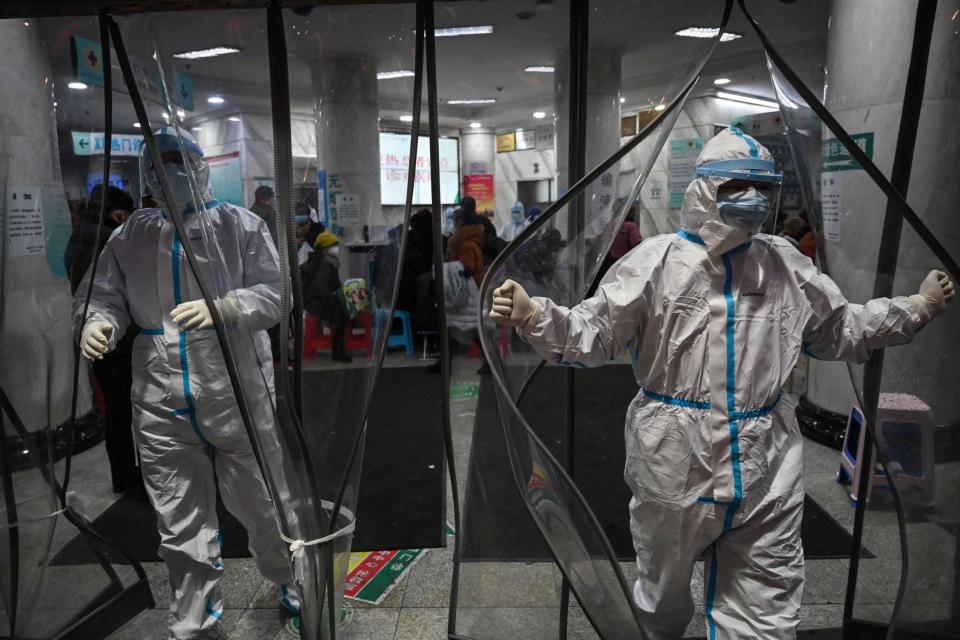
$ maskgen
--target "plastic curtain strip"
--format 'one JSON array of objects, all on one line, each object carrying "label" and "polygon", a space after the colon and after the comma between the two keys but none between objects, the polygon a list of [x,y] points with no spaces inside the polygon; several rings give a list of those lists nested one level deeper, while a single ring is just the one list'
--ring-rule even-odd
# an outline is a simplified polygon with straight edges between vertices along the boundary
[{"label": "plastic curtain strip", "polygon": [[[877,423],[881,405],[889,413],[893,402],[905,403],[903,392],[906,373],[895,363],[884,366],[883,351],[873,354],[861,389],[852,366],[848,366],[852,389],[866,418],[868,438],[865,448],[858,453],[862,457],[871,456],[871,444],[875,449],[896,512],[901,558],[896,599],[888,617],[887,638],[910,637],[915,633],[936,633],[938,628],[946,629],[956,612],[950,613],[949,593],[943,594],[943,589],[930,589],[930,584],[948,585],[951,581],[949,563],[928,564],[926,549],[944,543],[922,526],[907,524],[915,521],[950,522],[949,507],[937,509],[941,514],[925,516],[936,498],[937,504],[950,501],[950,490],[938,484],[935,493],[931,492],[933,467],[908,463],[904,456],[919,459],[934,452],[922,450],[934,444],[932,440],[910,439]],[[748,13],[744,1],[740,0],[741,6],[765,46],[769,71],[785,121],[788,139],[801,176],[805,200],[815,219],[821,222],[823,218],[819,199],[813,196],[822,169],[811,160],[811,151],[819,151],[819,121],[861,165],[874,185],[884,194],[882,200],[874,197],[870,201],[886,202],[886,216],[899,216],[910,224],[918,237],[912,242],[924,244],[957,279],[956,262],[912,209],[890,180],[886,179],[826,108],[801,81],[765,36],[758,21]],[[903,126],[913,129],[905,134],[915,136],[927,57],[925,51],[916,52],[916,39],[920,37],[922,47],[929,47],[929,27],[935,5],[919,6],[913,54],[908,85],[919,74],[919,86],[908,87],[903,118],[907,118],[907,101],[914,100],[912,120],[901,122],[901,139],[904,135]],[[858,504],[854,541],[856,558],[853,562],[847,594],[847,615],[856,614],[854,595],[859,581],[859,549],[865,525],[866,500]],[[909,183],[909,169],[914,152],[913,143],[908,142],[908,159],[896,158],[893,175],[900,171],[902,190]],[[879,273],[873,296],[889,295],[894,283],[894,273]],[[826,270],[832,255],[846,265],[850,260],[839,243],[833,251],[822,252],[821,266]],[[900,244],[898,231],[897,239],[880,259],[895,266]],[[860,496],[870,492],[869,475],[864,473],[857,489]],[[951,482],[950,463],[936,464],[939,476]],[[922,599],[908,598],[910,604],[905,607],[905,599],[910,592],[925,594]],[[922,568],[911,567],[911,554],[919,557]],[[930,368],[940,366],[937,358],[925,360]],[[865,580],[878,581],[868,571]],[[949,448],[949,441],[943,440],[938,446]],[[927,479],[931,484],[918,483],[918,477]],[[918,55],[920,68],[915,71]],[[902,178],[905,161],[906,179]],[[910,255],[917,260],[915,249]],[[918,409],[912,415],[922,415]]]},{"label": "plastic curtain strip", "polygon": [[[596,276],[604,257],[629,207],[643,183],[694,85],[720,38],[714,39],[692,74],[661,114],[615,153],[576,183],[540,216],[492,263],[480,287],[481,302],[477,319],[484,354],[490,364],[500,406],[500,414],[514,480],[528,510],[592,626],[606,640],[644,637],[639,625],[631,587],[627,584],[610,544],[582,494],[562,464],[532,428],[519,407],[520,396],[539,367],[539,358],[530,352],[509,355],[501,347],[501,330],[487,319],[493,289],[508,277],[520,282],[533,295],[546,295],[562,301],[578,301]],[[599,181],[614,164],[647,139],[656,140],[646,164],[640,171],[628,199],[614,216],[601,202]],[[575,290],[572,283],[550,277],[545,280],[541,261],[531,259],[531,254],[541,253],[550,241],[541,232],[552,228],[562,233],[566,228],[583,230],[579,234],[567,237],[565,253],[556,256],[555,262],[584,270]],[[725,29],[733,3],[728,1],[718,26],[720,34]],[[571,210],[583,211],[583,220],[578,223],[568,218]],[[586,203],[583,208],[567,209],[577,197]],[[510,360],[522,357],[529,361],[522,364]]]}]

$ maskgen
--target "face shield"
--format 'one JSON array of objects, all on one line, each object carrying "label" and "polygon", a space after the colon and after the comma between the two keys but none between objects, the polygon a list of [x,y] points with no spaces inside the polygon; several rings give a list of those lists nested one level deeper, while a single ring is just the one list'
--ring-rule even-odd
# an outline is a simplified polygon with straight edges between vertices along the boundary
[{"label": "face shield", "polygon": [[753,158],[745,158],[708,162],[696,168],[696,176],[706,176],[725,180],[718,188],[716,198],[718,212],[723,222],[731,227],[753,234],[757,232],[769,215],[777,210],[782,182],[782,173],[776,171],[775,164],[771,161]]},{"label": "face shield", "polygon": [[514,224],[519,224],[523,222],[524,218],[525,211],[523,206],[521,202],[516,202],[511,209],[511,219]]},{"label": "face shield", "polygon": [[[205,202],[213,199],[209,191],[209,169],[199,145],[184,131],[179,132],[183,144],[182,149],[177,133],[167,128],[163,128],[154,135],[156,143],[173,195],[182,214],[189,214],[199,207],[203,208]],[[143,194],[150,194],[159,207],[168,208],[168,204],[164,202],[163,194],[152,158],[144,144],[141,148],[140,159],[140,168]],[[190,174],[194,177],[192,182]]]}]

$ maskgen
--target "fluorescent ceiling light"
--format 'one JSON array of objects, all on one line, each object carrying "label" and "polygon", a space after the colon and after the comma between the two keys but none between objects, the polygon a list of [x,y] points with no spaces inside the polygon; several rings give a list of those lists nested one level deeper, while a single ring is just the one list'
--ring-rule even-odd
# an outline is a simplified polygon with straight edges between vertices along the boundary
[{"label": "fluorescent ceiling light", "polygon": [[412,122],[413,120],[413,116],[408,114],[404,114],[399,117],[400,121],[405,122]]},{"label": "fluorescent ceiling light", "polygon": [[223,97],[219,95],[212,95],[207,98],[207,102],[212,105],[222,105],[225,101]]},{"label": "fluorescent ceiling light", "polygon": [[533,112],[532,116],[537,119],[541,119],[545,118],[546,114],[545,112],[541,111],[535,111],[537,112]]},{"label": "fluorescent ceiling light", "polygon": [[624,104],[626,102],[626,98],[622,96],[619,99],[620,104]]},{"label": "fluorescent ceiling light", "polygon": [[477,129],[482,127],[482,123],[475,121],[469,123],[469,127],[473,129]]},{"label": "fluorescent ceiling light", "polygon": [[750,95],[718,91],[716,95],[718,98],[742,103],[765,107],[771,109],[779,110],[779,105],[777,102],[762,98]]},{"label": "fluorescent ceiling light", "polygon": [[656,112],[662,111],[666,109],[666,105],[661,103],[662,104],[659,104],[654,107],[654,111],[658,111]]},{"label": "fluorescent ceiling light", "polygon": [[713,82],[713,84],[718,85],[725,85],[730,83],[732,81],[728,78],[716,78]]},{"label": "fluorescent ceiling light", "polygon": [[[719,29],[715,27],[688,27],[677,31],[676,30],[675,35],[683,37],[700,38],[714,38],[718,34]],[[742,37],[742,34],[727,31],[723,33],[720,39],[721,42],[728,42]]]},{"label": "fluorescent ceiling light", "polygon": [[231,116],[227,118],[228,121],[233,122],[240,122],[241,120],[241,118],[237,116]]},{"label": "fluorescent ceiling light", "polygon": [[468,105],[487,104],[491,104],[496,103],[496,98],[483,98],[481,99],[464,99],[448,100],[445,102],[449,105]]},{"label": "fluorescent ceiling light", "polygon": [[227,47],[219,46],[206,49],[188,51],[175,54],[172,57],[183,59],[197,59],[206,58],[235,53],[239,53],[240,49],[233,47]]},{"label": "fluorescent ceiling light", "polygon": [[77,81],[72,82],[68,83],[68,88],[75,90],[84,90],[88,88],[88,87],[85,83]]},{"label": "fluorescent ceiling light", "polygon": [[552,66],[527,66],[523,71],[530,73],[554,73],[556,67]]},{"label": "fluorescent ceiling light", "polygon": [[191,127],[192,132],[193,131],[198,131],[196,132],[202,131],[202,127],[198,126],[193,126],[195,127]]},{"label": "fluorescent ceiling light", "polygon": [[415,75],[413,71],[407,70],[397,70],[393,71],[377,72],[377,80],[393,79],[396,78],[412,77]]},{"label": "fluorescent ceiling light", "polygon": [[460,36],[477,35],[492,34],[494,30],[493,25],[480,25],[476,26],[440,28],[435,30],[434,37],[447,37]]},{"label": "fluorescent ceiling light", "polygon": [[133,125],[136,128],[141,128],[141,123],[139,122],[134,122]]}]

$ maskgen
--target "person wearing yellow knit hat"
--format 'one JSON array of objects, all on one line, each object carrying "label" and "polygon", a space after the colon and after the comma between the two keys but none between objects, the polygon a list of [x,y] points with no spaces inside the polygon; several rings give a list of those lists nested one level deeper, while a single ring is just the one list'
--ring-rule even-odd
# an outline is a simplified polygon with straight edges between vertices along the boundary
[{"label": "person wearing yellow knit hat", "polygon": [[347,324],[347,316],[337,292],[342,286],[339,274],[339,238],[320,224],[312,223],[304,241],[314,249],[305,263],[301,266],[301,273],[304,309],[330,325],[332,334],[332,356],[334,361],[350,363],[351,359],[345,348],[344,332]]}]

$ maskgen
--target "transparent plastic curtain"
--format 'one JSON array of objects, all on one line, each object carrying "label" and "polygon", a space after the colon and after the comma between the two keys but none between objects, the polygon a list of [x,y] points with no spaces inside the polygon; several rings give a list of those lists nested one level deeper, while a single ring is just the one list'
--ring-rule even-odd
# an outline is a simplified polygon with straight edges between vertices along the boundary
[{"label": "transparent plastic curtain", "polygon": [[[348,365],[332,361],[330,351],[312,350],[311,343],[334,330],[328,317],[306,318],[308,335],[302,380],[302,417],[293,401],[276,403],[273,387],[282,384],[272,362],[259,351],[264,335],[228,318],[222,328],[246,401],[256,447],[285,537],[305,542],[326,541],[303,547],[293,562],[302,604],[301,633],[306,637],[330,637],[336,633],[355,519],[367,411],[387,339],[406,224],[402,207],[384,213],[379,198],[376,80],[377,61],[362,70],[368,75],[362,80],[345,70],[331,79],[329,61],[338,47],[350,49],[355,35],[377,12],[398,11],[384,39],[396,39],[395,59],[379,61],[386,67],[410,64],[413,16],[409,8],[367,6],[284,14],[290,75],[291,125],[295,175],[290,211],[275,210],[276,225],[295,235],[291,217],[302,212],[340,237],[339,279],[357,286],[353,299],[330,301],[357,312],[344,326],[346,348],[354,360]],[[265,48],[265,13],[257,11],[141,16],[120,21],[132,58],[143,62],[144,100],[162,113],[174,114],[185,106],[174,97],[180,73],[193,75],[196,101],[215,95],[222,99],[223,108],[171,120],[178,134],[189,129],[208,157],[214,198],[239,207],[252,204],[257,186],[270,186],[278,195],[281,188],[272,177],[269,105],[271,83]],[[230,281],[230,247],[222,247],[210,209],[186,221],[200,268],[199,276],[216,299],[245,284]],[[329,182],[318,186],[317,149],[339,132],[335,156],[328,148],[327,160],[349,166],[360,154],[372,155],[373,162],[361,162],[363,175],[342,175],[359,199],[349,226],[319,216],[330,212],[337,198],[325,199]],[[238,59],[225,57],[188,65],[174,57],[173,42],[182,46],[195,40],[233,43],[247,53]],[[238,150],[244,158],[239,192],[217,193],[218,185],[231,186],[213,178],[214,164]],[[351,96],[338,113],[326,110],[355,81],[374,85],[373,103]],[[310,249],[300,244],[309,230],[301,230],[289,268],[300,269],[300,258],[309,259]],[[368,131],[344,122],[359,107],[366,109]],[[202,210],[199,176],[193,176],[192,202]],[[290,344],[290,361],[299,358]]]},{"label": "transparent plastic curtain", "polygon": [[[93,190],[103,179],[104,90],[102,81],[67,87],[78,80],[74,68],[77,51],[100,58],[97,18],[55,19],[0,20],[4,56],[19,61],[0,72],[5,118],[0,130],[0,209],[2,216],[0,314],[0,378],[4,399],[0,420],[0,637],[49,638],[81,622],[96,607],[137,582],[139,565],[120,565],[117,555],[105,556],[108,547],[88,534],[86,518],[94,518],[114,501],[104,448],[102,415],[95,409],[89,364],[81,360],[77,385],[76,423],[70,428],[74,365],[78,356],[73,332],[71,287],[94,258],[101,198]],[[65,514],[58,491],[64,486],[71,453],[75,459],[65,501],[75,513]],[[122,187],[121,160],[111,164],[111,181]],[[108,217],[105,232],[114,224]]]},{"label": "transparent plastic curtain", "polygon": [[[512,532],[517,545],[532,536],[542,536],[548,551],[572,589],[584,616],[575,611],[568,624],[594,630],[602,638],[641,638],[630,585],[608,539],[590,507],[592,496],[584,495],[566,468],[567,449],[570,445],[564,394],[556,392],[549,406],[526,407],[523,398],[557,370],[552,362],[542,371],[543,362],[532,349],[510,332],[488,321],[492,290],[508,278],[520,283],[531,295],[547,296],[561,304],[573,305],[582,300],[603,266],[605,257],[631,206],[637,202],[647,178],[666,163],[659,156],[672,131],[688,116],[683,107],[717,41],[709,40],[679,44],[670,72],[663,73],[659,62],[648,61],[651,71],[659,72],[638,98],[633,109],[649,111],[647,123],[634,137],[619,139],[621,63],[623,81],[633,82],[642,52],[632,49],[647,38],[675,38],[671,33],[652,33],[638,39],[635,28],[648,14],[655,23],[666,9],[637,2],[608,7],[598,2],[590,11],[590,54],[597,62],[587,63],[586,144],[586,177],[576,184],[569,184],[567,119],[561,117],[557,124],[557,163],[562,167],[557,198],[490,266],[480,290],[481,304],[478,313],[483,349],[490,363],[510,472],[528,514],[528,520],[501,525],[515,527],[532,519],[537,528]],[[492,617],[473,616],[469,630],[460,632],[467,637],[497,637],[499,627]],[[730,4],[707,10],[697,8],[702,23],[724,27]],[[538,630],[538,637],[554,637],[568,622],[560,620],[557,608],[558,620]],[[668,212],[643,210],[639,216],[670,216]],[[560,576],[555,576],[555,597],[559,606]],[[558,392],[565,387],[558,376],[551,376]],[[559,90],[558,101],[569,99]],[[471,464],[490,464],[479,458]],[[495,422],[481,428],[494,429]],[[558,85],[568,80],[560,75]]]},{"label": "transparent plastic curtain", "polygon": [[[789,62],[768,51],[768,63],[793,153],[803,180],[804,197],[821,240],[820,266],[831,275],[851,301],[861,302],[871,297],[878,270],[893,264],[892,295],[911,295],[931,268],[955,272],[960,240],[951,222],[957,191],[945,168],[956,163],[956,127],[946,115],[941,102],[956,103],[956,93],[945,80],[957,71],[940,52],[953,35],[947,6],[937,7],[929,40],[929,56],[923,93],[905,98],[912,40],[918,13],[916,4],[873,7],[873,18],[897,35],[881,57],[846,56],[843,35],[857,19],[858,8],[850,3],[837,3],[832,8],[825,105],[839,127],[821,121],[790,76]],[[957,430],[960,413],[950,380],[956,377],[957,309],[951,306],[915,336],[910,344],[885,349],[874,424],[869,425],[878,461],[870,480],[867,494],[856,498],[869,500],[863,523],[862,544],[874,557],[860,555],[856,583],[849,586],[856,599],[847,603],[852,619],[889,625],[887,638],[954,637],[960,620],[960,564],[960,507],[957,498],[958,481]],[[920,224],[905,219],[894,244],[882,244],[885,216],[901,216],[902,206],[883,189],[886,178],[873,179],[859,161],[847,170],[852,154],[842,139],[841,126],[885,176],[903,176],[903,153],[911,165],[904,195]],[[862,367],[850,367],[849,383],[841,384],[850,406],[859,405],[870,416]],[[880,94],[862,90],[862,79],[880,74],[889,77],[890,104],[881,105]],[[900,129],[909,99],[922,97],[918,120]],[[769,12],[756,15],[762,29],[775,17]],[[814,371],[826,381],[840,378],[825,368]],[[836,488],[852,495],[861,489],[854,478],[851,485]],[[902,137],[916,134],[914,148],[903,148]]]},{"label": "transparent plastic curtain", "polygon": [[[416,189],[425,190],[431,177],[415,161],[424,152],[425,138],[420,138],[416,155],[410,153],[410,128],[404,117],[412,112],[413,78],[407,77],[378,81],[378,73],[414,69],[415,17],[414,5],[366,5],[316,8],[283,12],[288,36],[294,158],[294,190],[340,240],[340,273],[342,281],[361,279],[366,288],[366,308],[346,324],[348,347],[353,362],[347,365],[331,361],[331,351],[304,353],[303,394],[303,426],[316,467],[319,493],[340,508],[340,521],[357,508],[366,429],[366,418],[389,337],[411,212],[405,208],[408,172],[416,165]],[[351,538],[345,537],[334,546],[337,596],[341,597]],[[308,331],[315,309],[305,302]],[[348,201],[351,194],[357,206],[351,209]],[[304,294],[312,284],[304,279]]]}]

